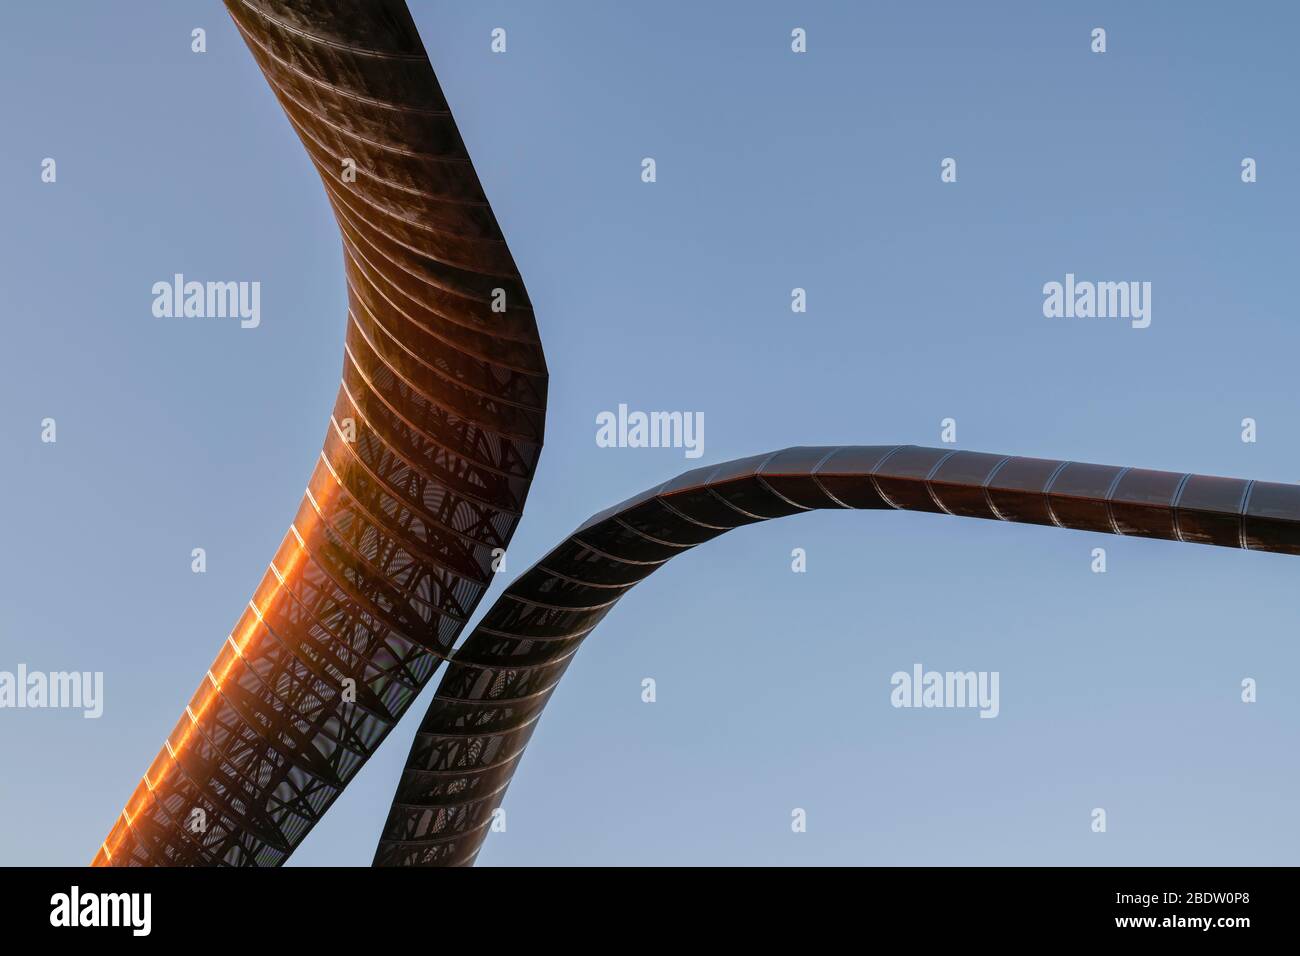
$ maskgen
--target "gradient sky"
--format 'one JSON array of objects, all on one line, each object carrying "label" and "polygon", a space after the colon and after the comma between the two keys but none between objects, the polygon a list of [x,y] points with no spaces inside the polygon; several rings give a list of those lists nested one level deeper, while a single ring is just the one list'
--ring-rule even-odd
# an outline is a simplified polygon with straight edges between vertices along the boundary
[{"label": "gradient sky", "polygon": [[[551,375],[547,446],[508,562],[511,579],[591,514],[692,466],[799,444],[938,442],[941,418],[958,420],[958,448],[1284,481],[1300,480],[1295,272],[1300,199],[1294,4],[784,3],[412,2],[414,17],[536,308]],[[824,512],[743,528],[677,559],[631,592],[588,641],[550,705],[505,801],[509,830],[488,837],[480,864],[1295,864],[1300,846],[1298,558],[919,514]],[[0,864],[87,863],[243,608],[292,517],[322,441],[340,374],[345,307],[340,241],[314,170],[220,3],[53,1],[13,6],[0,39],[0,283],[7,309],[0,363],[0,491],[8,504],[0,577],[0,669],[104,670],[105,713],[0,710]],[[296,854],[290,864],[367,865],[431,686]],[[150,286],[178,271],[196,279],[261,281],[262,327],[152,317]],[[1002,714],[891,708],[889,675],[919,662],[933,670],[999,670]],[[1065,276],[1152,282],[1153,324],[1043,318],[1041,287]],[[705,413],[705,457],[688,462],[678,449],[598,449],[594,416],[618,405]],[[794,26],[808,29],[809,53],[789,52]],[[207,548],[208,573],[190,573],[191,548]],[[958,183],[939,183],[944,156],[958,159]],[[1108,29],[1108,53],[1089,52],[1094,26]],[[58,444],[39,442],[44,417],[58,419]],[[508,30],[508,54],[488,51],[495,26]],[[792,287],[808,289],[808,313],[789,310]],[[1242,157],[1258,160],[1259,182],[1240,182]],[[208,53],[189,52],[194,26],[208,30]],[[1090,832],[1091,808],[1107,809],[1108,833]],[[641,703],[641,678],[657,679],[658,703]],[[791,808],[807,809],[808,833],[791,833]],[[1258,680],[1258,703],[1240,702],[1242,678]],[[45,156],[58,160],[58,183],[39,182]],[[657,159],[658,183],[639,181],[644,156]],[[808,573],[790,572],[793,547],[807,549]],[[1108,549],[1108,573],[1089,571],[1096,546]],[[1245,416],[1258,420],[1258,443],[1239,440]]]}]

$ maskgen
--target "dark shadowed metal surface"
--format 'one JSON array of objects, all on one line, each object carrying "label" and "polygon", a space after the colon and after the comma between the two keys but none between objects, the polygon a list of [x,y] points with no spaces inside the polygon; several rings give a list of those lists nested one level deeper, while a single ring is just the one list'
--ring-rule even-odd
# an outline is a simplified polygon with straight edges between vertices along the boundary
[{"label": "dark shadowed metal surface", "polygon": [[252,600],[96,855],[94,864],[279,864],[285,860],[382,741],[448,652],[490,582],[493,549],[504,549],[517,524],[542,445],[548,375],[529,300],[404,3],[395,0],[225,0],[231,15],[320,174],[342,234],[349,303],[342,382],[321,453],[298,513]]},{"label": "dark shadowed metal surface", "polygon": [[453,657],[413,744],[373,862],[383,866],[472,864],[543,709],[581,642],[629,589],[672,557],[738,526],[815,509],[906,509],[1300,555],[1300,486],[904,445],[894,446],[799,447],[693,470],[590,519],[508,588]]}]

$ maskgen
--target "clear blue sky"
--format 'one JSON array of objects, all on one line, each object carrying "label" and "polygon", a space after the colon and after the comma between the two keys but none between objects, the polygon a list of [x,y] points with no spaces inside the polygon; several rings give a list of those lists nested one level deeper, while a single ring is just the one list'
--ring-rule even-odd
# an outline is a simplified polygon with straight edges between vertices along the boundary
[{"label": "clear blue sky", "polygon": [[[509,563],[518,573],[592,513],[692,466],[800,443],[938,443],[941,418],[957,419],[959,448],[1289,481],[1300,479],[1295,272],[1300,199],[1294,4],[1146,4],[414,2],[414,16],[536,307],[551,374],[547,445]],[[742,529],[678,559],[629,594],[583,649],[548,710],[506,800],[508,831],[488,838],[481,864],[848,863],[1295,864],[1300,849],[1297,558],[905,513],[819,513]],[[339,238],[312,167],[219,2],[60,2],[7,9],[0,41],[0,283],[7,308],[0,362],[0,491],[8,505],[0,570],[0,668],[104,670],[105,716],[95,722],[68,711],[0,711],[0,863],[86,863],[243,608],[292,517],[320,446],[340,372],[345,303]],[[399,770],[432,686],[293,858],[296,864],[368,865]],[[173,275],[262,282],[261,328],[152,317],[150,286]],[[936,670],[999,670],[1001,715],[892,709],[889,676],[918,662]],[[1043,318],[1041,287],[1065,276],[1152,282],[1153,324]],[[704,412],[705,456],[689,463],[679,450],[597,448],[594,416],[618,406]],[[191,548],[207,548],[208,574],[190,573]],[[58,419],[58,444],[39,442],[42,418]],[[794,26],[808,29],[808,54],[789,52]],[[1259,703],[1239,702],[1242,678],[1258,680]],[[207,28],[208,53],[189,52],[193,27]],[[958,183],[938,181],[945,156],[958,159]],[[808,289],[808,313],[790,313],[794,286]],[[1089,52],[1094,26],[1108,30],[1108,53]],[[790,832],[791,808],[807,809],[808,833]],[[1107,809],[1108,833],[1090,832],[1091,808]],[[495,26],[508,30],[508,53],[488,51]],[[1095,546],[1108,548],[1108,573],[1090,573]],[[1259,182],[1239,181],[1244,156],[1258,160]],[[658,183],[639,181],[644,156],[658,160]],[[45,156],[58,160],[58,183],[39,182]],[[808,573],[789,571],[793,547],[807,549]],[[1239,440],[1245,416],[1258,420],[1258,443]],[[640,702],[645,676],[657,679],[658,703]]]}]

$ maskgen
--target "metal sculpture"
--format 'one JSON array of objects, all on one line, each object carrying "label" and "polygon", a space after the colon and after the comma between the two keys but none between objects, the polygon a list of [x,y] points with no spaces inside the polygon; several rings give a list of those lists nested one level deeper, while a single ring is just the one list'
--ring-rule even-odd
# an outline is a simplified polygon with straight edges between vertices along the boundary
[{"label": "metal sculpture", "polygon": [[1300,486],[908,446],[803,447],[696,469],[592,518],[509,587],[454,656],[450,650],[483,594],[519,519],[542,445],[548,375],[530,303],[405,5],[401,0],[226,0],[228,9],[320,175],[342,235],[349,304],[342,382],[321,455],[297,515],[258,590],[93,861],[103,865],[275,865],[284,861],[387,735],[443,659],[451,661],[412,747],[373,862],[382,866],[472,864],[547,701],[582,641],[626,591],[677,554],[742,524],[824,508],[907,509],[1300,555]]},{"label": "metal sculpture", "polygon": [[628,590],[676,555],[736,527],[816,509],[904,509],[1300,555],[1300,486],[905,445],[893,446],[800,447],[695,469],[591,518],[517,580],[497,600],[452,659],[414,741],[373,861],[380,866],[467,865],[473,862],[543,710],[582,641]]},{"label": "metal sculpture", "polygon": [[408,12],[402,0],[226,0],[230,14],[319,172],[342,235],[349,304],[342,381],[322,451],[299,510],[256,593],[93,860],[100,865],[275,865],[285,860],[382,741],[448,653],[487,587],[494,567],[518,522],[542,445],[548,374],[529,299]]}]

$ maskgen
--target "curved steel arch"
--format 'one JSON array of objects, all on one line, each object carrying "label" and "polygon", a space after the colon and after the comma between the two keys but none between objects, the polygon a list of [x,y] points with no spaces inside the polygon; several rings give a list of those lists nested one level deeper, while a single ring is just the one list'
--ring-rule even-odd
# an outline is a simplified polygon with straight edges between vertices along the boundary
[{"label": "curved steel arch", "polygon": [[284,861],[381,742],[446,656],[490,582],[493,550],[505,548],[518,522],[542,445],[548,375],[530,301],[403,0],[225,0],[230,14],[320,174],[342,235],[349,306],[342,381],[321,454],[299,510],[256,593],[93,860],[96,865],[278,864]]},{"label": "curved steel arch", "polygon": [[507,589],[453,657],[412,746],[373,863],[380,866],[459,865],[473,862],[543,709],[580,644],[624,593],[674,556],[738,526],[815,509],[906,509],[1300,555],[1300,486],[905,445],[896,446],[799,447],[696,469],[592,517]]}]

